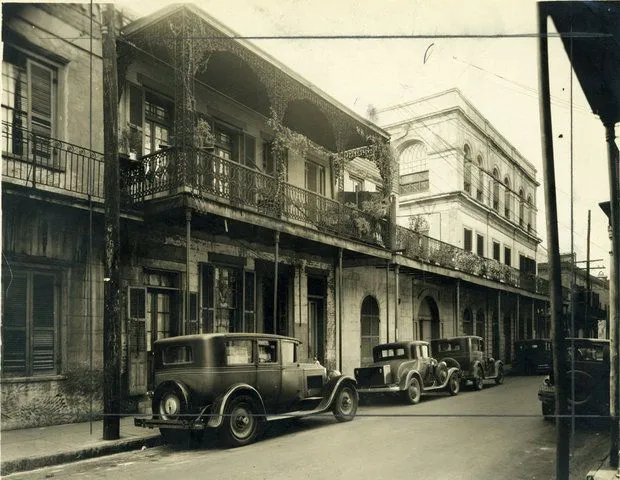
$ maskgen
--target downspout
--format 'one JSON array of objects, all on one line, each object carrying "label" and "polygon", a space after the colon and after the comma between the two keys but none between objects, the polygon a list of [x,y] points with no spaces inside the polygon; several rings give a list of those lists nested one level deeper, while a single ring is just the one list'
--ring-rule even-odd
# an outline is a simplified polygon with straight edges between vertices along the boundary
[{"label": "downspout", "polygon": [[343,329],[344,301],[343,303],[343,249],[339,247],[338,257],[339,267],[338,278],[338,303],[339,309],[338,332],[338,340],[339,344],[338,347],[339,369],[342,373],[342,351]]},{"label": "downspout", "polygon": [[190,257],[191,235],[191,220],[192,214],[191,209],[186,209],[185,215],[186,225],[186,271],[185,294],[185,318],[181,330],[181,335],[185,334],[188,330],[190,318]]},{"label": "downspout", "polygon": [[275,235],[275,244],[274,267],[274,282],[273,305],[273,333],[276,334],[277,332],[277,308],[278,286],[278,274],[279,252],[280,232],[276,230]]},{"label": "downspout", "polygon": [[386,342],[390,342],[389,319],[389,310],[390,312],[389,305],[389,276],[390,264],[390,260],[387,260],[386,263]]}]

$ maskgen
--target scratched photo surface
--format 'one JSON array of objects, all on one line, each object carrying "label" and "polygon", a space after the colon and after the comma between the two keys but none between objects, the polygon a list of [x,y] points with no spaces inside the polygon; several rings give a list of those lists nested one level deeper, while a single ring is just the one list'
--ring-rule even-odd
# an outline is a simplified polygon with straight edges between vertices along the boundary
[{"label": "scratched photo surface", "polygon": [[127,0],[112,3],[2,2],[2,186],[1,473],[8,478],[339,478],[519,479],[600,478],[618,468],[617,250],[618,246],[618,150],[615,129],[620,117],[620,2],[365,0],[209,0],[184,3]]}]

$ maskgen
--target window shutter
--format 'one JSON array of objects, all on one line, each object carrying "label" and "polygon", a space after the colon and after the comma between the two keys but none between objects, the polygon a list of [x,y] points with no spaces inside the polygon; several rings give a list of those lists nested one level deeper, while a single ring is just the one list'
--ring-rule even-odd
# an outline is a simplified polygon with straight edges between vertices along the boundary
[{"label": "window shutter", "polygon": [[255,331],[255,276],[254,272],[246,271],[244,277],[244,331]]},{"label": "window shutter", "polygon": [[244,150],[245,154],[244,164],[249,167],[254,168],[255,166],[255,159],[256,139],[252,136],[244,133],[244,138],[245,146]]},{"label": "window shutter", "polygon": [[129,122],[133,125],[143,128],[143,91],[141,88],[134,85],[130,85],[129,92]]},{"label": "window shutter", "polygon": [[202,319],[202,329],[201,333],[210,333],[214,332],[214,269],[212,265],[202,265],[202,299],[201,303]]},{"label": "window shutter", "polygon": [[27,348],[26,341],[27,294],[27,276],[15,275],[11,278],[4,276],[2,284],[3,294],[3,310],[4,310],[2,330],[2,368],[4,372],[15,372],[26,373],[26,352]]},{"label": "window shutter", "polygon": [[29,68],[31,84],[30,96],[31,106],[31,128],[33,133],[46,137],[51,137],[52,133],[52,95],[53,73],[50,69],[37,64],[33,62],[28,62]]},{"label": "window shutter", "polygon": [[128,298],[129,298],[128,305],[129,310],[128,317],[132,319],[139,319],[144,320],[146,317],[146,288],[142,287],[129,287]]},{"label": "window shutter", "polygon": [[33,315],[32,356],[33,372],[54,370],[55,366],[55,334],[54,330],[55,308],[55,279],[53,275],[39,274],[35,274],[33,280]]}]

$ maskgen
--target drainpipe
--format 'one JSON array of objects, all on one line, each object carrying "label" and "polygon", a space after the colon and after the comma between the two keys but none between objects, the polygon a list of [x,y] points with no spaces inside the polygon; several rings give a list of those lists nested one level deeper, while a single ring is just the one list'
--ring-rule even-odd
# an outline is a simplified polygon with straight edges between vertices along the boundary
[{"label": "drainpipe", "polygon": [[186,307],[185,312],[185,319],[182,325],[181,335],[185,334],[188,330],[190,318],[190,254],[191,232],[191,215],[192,217],[191,209],[186,209],[185,215],[186,225],[186,271],[185,294],[185,303]]},{"label": "drainpipe", "polygon": [[339,261],[338,284],[339,293],[338,296],[339,312],[338,333],[339,347],[338,345],[339,365],[339,371],[342,372],[342,363],[343,325],[344,306],[343,297],[343,249],[339,247],[338,263]]},{"label": "drainpipe", "polygon": [[459,330],[460,308],[460,282],[461,284],[460,278],[457,278],[456,285],[456,315],[454,334],[455,336],[459,335]]},{"label": "drainpipe", "polygon": [[388,259],[386,262],[386,334],[387,334],[386,338],[386,342],[389,342],[390,335],[389,328],[389,310],[390,312],[389,305],[389,276],[390,262]]},{"label": "drainpipe", "polygon": [[400,296],[399,285],[399,273],[400,265],[396,264],[395,267],[395,341],[398,341],[398,336],[399,314],[399,300]]},{"label": "drainpipe", "polygon": [[275,235],[275,245],[274,268],[274,282],[273,305],[273,333],[276,334],[277,332],[277,307],[278,285],[278,274],[279,252],[280,232],[276,230]]}]

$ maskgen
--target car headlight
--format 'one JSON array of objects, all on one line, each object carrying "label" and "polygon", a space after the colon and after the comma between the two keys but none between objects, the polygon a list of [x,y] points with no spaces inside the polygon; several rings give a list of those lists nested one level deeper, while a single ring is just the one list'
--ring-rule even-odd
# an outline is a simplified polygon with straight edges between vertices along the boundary
[{"label": "car headlight", "polygon": [[332,380],[331,379],[342,375],[340,371],[336,370],[330,370],[328,373],[328,377],[327,375],[328,380]]}]

